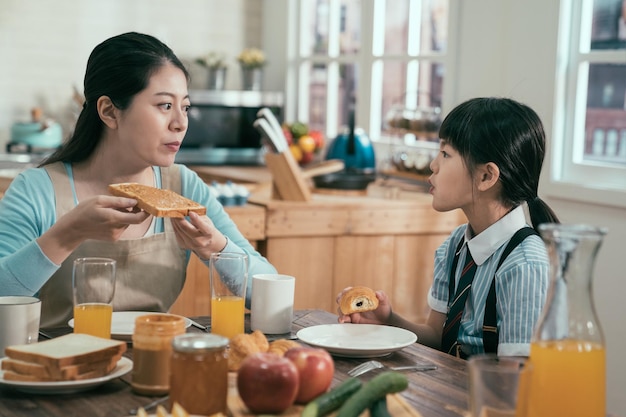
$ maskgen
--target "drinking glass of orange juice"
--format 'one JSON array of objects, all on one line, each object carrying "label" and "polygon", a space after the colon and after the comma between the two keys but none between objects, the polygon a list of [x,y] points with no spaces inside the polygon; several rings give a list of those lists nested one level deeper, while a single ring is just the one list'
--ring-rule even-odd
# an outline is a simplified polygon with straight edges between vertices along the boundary
[{"label": "drinking glass of orange juice", "polygon": [[248,256],[242,253],[222,252],[212,254],[209,263],[209,269],[211,289],[211,332],[229,338],[244,331],[245,300],[248,281]]},{"label": "drinking glass of orange juice", "polygon": [[77,258],[73,264],[73,275],[72,279],[74,308],[74,333],[85,333],[104,338],[111,338],[112,302],[115,290],[116,266],[116,261],[108,258],[86,257],[88,258]]}]

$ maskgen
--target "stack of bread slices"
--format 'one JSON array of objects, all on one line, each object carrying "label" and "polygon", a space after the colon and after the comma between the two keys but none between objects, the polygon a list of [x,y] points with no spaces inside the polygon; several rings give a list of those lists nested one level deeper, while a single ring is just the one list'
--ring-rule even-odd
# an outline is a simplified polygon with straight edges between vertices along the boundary
[{"label": "stack of bread slices", "polygon": [[85,334],[77,334],[71,333],[57,338],[37,343],[10,346],[5,349],[6,356],[2,361],[3,378],[7,380],[20,381],[66,381],[90,379],[105,376],[116,368],[118,362],[127,348],[125,342],[97,337]]}]

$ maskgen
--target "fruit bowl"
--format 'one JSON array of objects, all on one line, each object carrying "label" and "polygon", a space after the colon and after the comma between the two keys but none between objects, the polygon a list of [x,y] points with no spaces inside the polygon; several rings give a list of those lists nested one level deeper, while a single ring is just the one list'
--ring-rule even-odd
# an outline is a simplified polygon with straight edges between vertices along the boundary
[{"label": "fruit bowl", "polygon": [[284,135],[289,145],[289,149],[297,163],[302,166],[306,165],[314,161],[316,156],[320,154],[325,145],[325,139],[324,134],[320,131],[310,129],[307,124],[300,122],[283,123],[282,127]]}]

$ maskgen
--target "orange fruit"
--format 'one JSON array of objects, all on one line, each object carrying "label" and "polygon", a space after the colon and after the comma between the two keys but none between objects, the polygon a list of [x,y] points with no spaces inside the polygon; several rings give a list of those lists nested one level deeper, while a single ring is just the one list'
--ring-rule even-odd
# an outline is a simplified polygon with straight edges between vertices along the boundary
[{"label": "orange fruit", "polygon": [[316,148],[319,149],[323,148],[325,143],[324,135],[321,131],[317,130],[311,130],[308,134],[315,140],[316,144]]},{"label": "orange fruit", "polygon": [[293,144],[289,146],[289,149],[294,158],[297,162],[300,162],[302,160],[303,156],[303,152],[301,148],[297,145]]},{"label": "orange fruit", "polygon": [[301,136],[298,140],[298,145],[302,150],[302,151],[306,153],[309,152],[313,152],[316,148],[316,142],[314,138],[312,136],[308,135],[303,135],[305,136]]}]

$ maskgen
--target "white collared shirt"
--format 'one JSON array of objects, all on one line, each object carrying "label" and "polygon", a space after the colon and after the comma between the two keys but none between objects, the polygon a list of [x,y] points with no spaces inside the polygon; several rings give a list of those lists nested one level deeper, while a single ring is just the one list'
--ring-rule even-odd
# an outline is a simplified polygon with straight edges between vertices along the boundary
[{"label": "white collared shirt", "polygon": [[[516,231],[526,226],[526,220],[522,206],[516,208],[478,235],[471,238],[467,225],[459,226],[437,250],[435,254],[434,280],[429,293],[428,303],[433,310],[447,314],[448,308],[448,284],[455,251],[461,238],[466,240],[461,250],[458,265],[463,265],[468,247],[478,267],[465,308],[459,331],[459,342],[474,354],[484,352],[482,336],[482,329],[486,298],[500,258],[508,242]],[[512,251],[497,272],[496,281],[497,318],[499,338],[498,354],[504,356],[520,355],[525,356],[529,354],[531,336],[544,304],[549,283],[549,263],[546,248],[540,237],[531,235]],[[461,268],[456,269],[455,279],[458,286]]]}]

